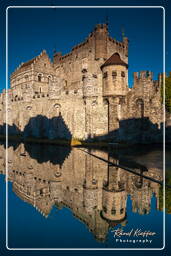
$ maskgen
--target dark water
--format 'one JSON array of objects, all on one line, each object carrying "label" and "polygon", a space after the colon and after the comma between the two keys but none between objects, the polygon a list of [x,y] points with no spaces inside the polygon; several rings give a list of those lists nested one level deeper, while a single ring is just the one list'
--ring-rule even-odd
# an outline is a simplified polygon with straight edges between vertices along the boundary
[{"label": "dark water", "polygon": [[[153,178],[161,182],[163,178],[163,156],[162,149],[156,148],[139,147],[121,150],[114,150],[84,149],[84,152],[76,148],[73,149],[64,147],[39,145],[40,144],[20,144],[18,145],[11,145],[8,149],[8,157],[9,179],[8,187],[9,191],[8,196],[9,197],[8,204],[9,209],[8,218],[8,247],[13,248],[132,248],[161,248],[163,245],[163,222],[162,199],[162,190],[159,184],[143,178],[119,168],[113,166],[89,154],[92,154],[116,164],[121,164],[137,172]],[[1,145],[0,156],[0,171],[4,173],[4,161],[5,150],[3,145]],[[115,231],[119,229],[130,234],[114,237]],[[169,172],[170,150],[166,151],[167,165],[167,170]],[[0,183],[4,186],[4,176],[1,175]],[[149,231],[154,234],[145,236],[145,231]]]}]

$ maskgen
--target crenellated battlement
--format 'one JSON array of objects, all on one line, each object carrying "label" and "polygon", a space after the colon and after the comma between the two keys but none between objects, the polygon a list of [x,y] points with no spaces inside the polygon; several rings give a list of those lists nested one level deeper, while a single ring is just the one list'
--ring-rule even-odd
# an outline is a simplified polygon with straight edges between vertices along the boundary
[{"label": "crenellated battlement", "polygon": [[153,72],[149,71],[141,71],[139,72],[134,72],[133,74],[134,80],[134,84],[138,82],[141,82],[146,80],[147,81],[154,79],[153,78]]},{"label": "crenellated battlement", "polygon": [[133,84],[135,88],[139,87],[143,87],[143,84],[149,84],[149,83],[153,84],[155,88],[158,87],[160,87],[162,85],[164,77],[166,78],[170,76],[171,76],[170,72],[167,76],[167,73],[163,74],[165,73],[160,73],[158,74],[158,78],[157,80],[153,80],[153,72],[151,71],[142,71],[138,72],[133,72]]}]

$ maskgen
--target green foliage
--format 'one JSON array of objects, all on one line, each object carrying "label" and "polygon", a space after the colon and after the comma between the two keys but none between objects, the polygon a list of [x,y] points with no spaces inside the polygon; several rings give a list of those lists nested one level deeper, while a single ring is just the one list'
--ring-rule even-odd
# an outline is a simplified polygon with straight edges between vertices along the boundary
[{"label": "green foliage", "polygon": [[166,188],[165,195],[165,199],[166,209],[166,213],[171,214],[171,189],[170,188]]},{"label": "green foliage", "polygon": [[[167,110],[170,114],[171,112],[171,76],[167,77],[166,76],[165,83],[165,102],[166,112]],[[163,85],[161,89],[162,95],[162,99],[163,97]]]},{"label": "green foliage", "polygon": [[[166,187],[165,194],[165,206],[166,212],[167,214],[171,214],[171,188]],[[159,194],[159,207],[161,211],[163,208],[163,187],[160,187]],[[166,184],[171,185],[171,169],[167,170],[166,171]]]}]

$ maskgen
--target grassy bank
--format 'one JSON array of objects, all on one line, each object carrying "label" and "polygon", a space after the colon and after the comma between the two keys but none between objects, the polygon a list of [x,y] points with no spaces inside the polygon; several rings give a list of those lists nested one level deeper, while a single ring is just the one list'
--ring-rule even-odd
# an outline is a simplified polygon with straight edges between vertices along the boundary
[{"label": "grassy bank", "polygon": [[[11,136],[12,135],[8,136],[8,138],[9,141],[25,142],[36,143],[49,144],[64,145],[68,145],[74,147],[81,146],[85,147],[92,146],[101,147],[105,147],[112,146],[110,147],[121,148],[126,147],[129,145],[122,143],[123,144],[115,143],[111,143],[107,141],[86,141],[73,138],[71,140],[59,139],[38,138],[32,137],[28,137],[24,138],[20,135],[15,135]],[[7,139],[6,138],[4,135],[0,135],[0,139],[3,140]]]}]

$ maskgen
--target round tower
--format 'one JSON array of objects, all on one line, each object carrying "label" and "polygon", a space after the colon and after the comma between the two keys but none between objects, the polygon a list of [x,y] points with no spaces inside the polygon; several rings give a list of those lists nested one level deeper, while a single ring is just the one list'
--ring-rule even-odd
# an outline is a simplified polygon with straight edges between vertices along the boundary
[{"label": "round tower", "polygon": [[128,88],[128,64],[121,60],[120,56],[118,53],[114,53],[101,67],[103,78],[103,96],[124,96],[127,94]]},{"label": "round tower", "polygon": [[123,175],[121,169],[111,166],[109,166],[108,173],[108,178],[107,182],[103,185],[102,200],[102,210],[101,214],[102,218],[106,219],[107,222],[115,224],[120,223],[126,219],[126,209],[127,195],[123,181],[121,179],[121,175]]},{"label": "round tower", "polygon": [[119,223],[124,220],[125,220],[126,216],[126,191],[124,190],[115,191],[111,191],[106,188],[103,188],[103,196],[102,207],[103,205],[102,212],[102,217],[109,221],[113,221],[117,223]]}]

